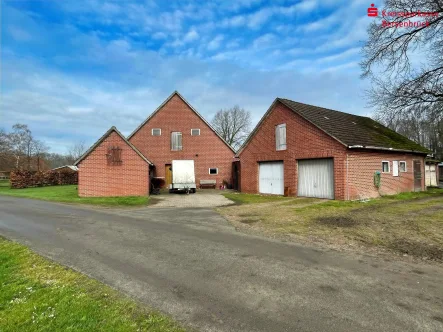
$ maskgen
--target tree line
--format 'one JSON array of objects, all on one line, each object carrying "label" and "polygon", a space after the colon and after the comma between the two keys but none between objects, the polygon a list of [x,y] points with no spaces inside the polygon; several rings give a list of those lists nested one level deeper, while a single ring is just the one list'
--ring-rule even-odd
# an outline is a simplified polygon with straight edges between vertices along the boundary
[{"label": "tree line", "polygon": [[69,147],[67,154],[51,153],[49,148],[46,143],[34,137],[28,125],[16,123],[9,132],[0,128],[0,171],[9,171],[14,169],[18,169],[34,171],[40,171],[47,170],[66,165],[72,165],[86,150],[85,142],[79,142]]}]

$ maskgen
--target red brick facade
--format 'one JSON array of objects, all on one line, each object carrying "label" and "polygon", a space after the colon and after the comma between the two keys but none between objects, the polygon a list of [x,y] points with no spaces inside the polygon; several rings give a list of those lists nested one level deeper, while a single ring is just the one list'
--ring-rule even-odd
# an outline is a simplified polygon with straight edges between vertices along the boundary
[{"label": "red brick facade", "polygon": [[[174,94],[150,119],[129,138],[129,141],[139,150],[155,164],[155,177],[165,177],[165,164],[171,164],[172,160],[194,160],[196,181],[197,187],[200,180],[217,180],[217,186],[222,184],[224,179],[231,184],[232,170],[232,164],[234,159],[234,153],[215,133],[193,110],[178,94]],[[171,151],[171,132],[181,132],[183,149],[180,151]],[[161,136],[152,136],[152,128],[157,128],[161,129]],[[191,129],[200,129],[200,136],[191,136]],[[209,175],[209,168],[218,168],[218,175]]]},{"label": "red brick facade", "polygon": [[[422,155],[384,153],[380,152],[355,151],[348,148],[301,117],[281,103],[277,102],[262,123],[239,156],[240,160],[240,191],[248,193],[258,193],[259,184],[258,179],[259,162],[268,161],[284,161],[284,187],[289,190],[289,195],[297,196],[297,160],[323,158],[333,158],[334,166],[334,197],[339,200],[375,197],[381,194],[392,194],[403,191],[412,191],[414,183],[413,178],[413,159],[418,159],[423,161]],[[286,137],[287,149],[282,151],[276,151],[275,132],[275,126],[286,123]],[[374,185],[374,171],[381,171],[381,160],[391,160],[391,174],[382,174],[380,192]],[[399,177],[392,177],[392,160],[407,161],[407,173],[401,173]],[[424,188],[424,181],[421,187]]]},{"label": "red brick facade", "polygon": [[[424,156],[404,153],[376,152],[360,151],[349,151],[347,158],[348,171],[347,188],[347,197],[352,200],[357,199],[378,197],[380,195],[387,195],[396,194],[402,192],[414,191],[414,170],[413,161],[418,159],[421,163],[421,172],[422,176],[421,185],[421,190],[425,190],[424,177]],[[381,185],[378,190],[374,184],[374,173],[377,171],[382,171],[382,161],[389,161],[389,173],[381,173]],[[393,176],[393,161],[406,161],[406,172],[399,172],[397,176]]]},{"label": "red brick facade", "polygon": [[[115,131],[111,131],[86,157],[78,163],[79,171],[79,175],[78,192],[80,197],[119,196],[144,196],[149,194],[149,164],[120,137]],[[107,154],[112,146],[121,148],[121,163],[109,163]]]}]

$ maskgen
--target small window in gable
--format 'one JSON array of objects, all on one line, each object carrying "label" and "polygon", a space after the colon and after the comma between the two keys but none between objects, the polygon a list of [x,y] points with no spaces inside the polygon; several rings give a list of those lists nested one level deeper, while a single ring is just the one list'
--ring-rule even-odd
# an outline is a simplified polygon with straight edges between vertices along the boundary
[{"label": "small window in gable", "polygon": [[286,124],[279,124],[281,125],[277,125],[275,130],[276,150],[278,151],[282,150],[286,150],[287,145],[286,144]]},{"label": "small window in gable", "polygon": [[161,129],[159,128],[153,128],[152,131],[152,136],[161,136]]},{"label": "small window in gable", "polygon": [[191,136],[200,136],[200,129],[191,129]]},{"label": "small window in gable", "polygon": [[406,161],[400,161],[399,164],[399,168],[400,172],[407,172],[407,168]]},{"label": "small window in gable", "polygon": [[209,168],[209,174],[213,175],[217,175],[218,173],[218,168]]},{"label": "small window in gable", "polygon": [[389,173],[390,171],[389,161],[382,161],[382,172],[385,173]]},{"label": "small window in gable", "polygon": [[108,148],[108,151],[106,155],[108,163],[108,165],[121,165],[122,163],[122,150],[120,147],[116,146],[112,146]]},{"label": "small window in gable", "polygon": [[172,132],[171,135],[171,150],[174,151],[179,151],[183,150],[182,141],[182,133],[180,132]]}]

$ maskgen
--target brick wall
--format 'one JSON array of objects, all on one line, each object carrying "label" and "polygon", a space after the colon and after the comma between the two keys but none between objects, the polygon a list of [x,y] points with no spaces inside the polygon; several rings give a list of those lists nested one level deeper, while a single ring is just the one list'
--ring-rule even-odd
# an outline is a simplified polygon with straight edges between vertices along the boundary
[{"label": "brick wall", "polygon": [[[155,164],[155,176],[160,177],[165,177],[165,164],[171,164],[172,160],[194,160],[195,168],[196,182],[198,187],[200,179],[216,179],[218,185],[222,184],[224,179],[231,183],[232,165],[234,153],[200,118],[178,95],[174,95],[151,119],[130,138],[130,142]],[[171,132],[182,132],[182,139],[183,151],[171,151]],[[152,136],[152,128],[161,128],[161,136]],[[200,129],[200,136],[191,136],[191,129]],[[218,168],[218,175],[209,175],[209,168]]]},{"label": "brick wall", "polygon": [[[79,163],[79,179],[78,188],[79,196],[84,197],[113,196],[141,196],[149,194],[149,165],[115,132],[111,132],[109,136],[102,141],[86,158]],[[110,146],[117,146],[121,148],[121,157],[122,163],[118,165],[109,165],[106,155]]]},{"label": "brick wall", "polygon": [[[335,199],[345,199],[345,188],[344,184],[345,174],[345,170],[346,148],[341,144],[280,103],[278,101],[274,108],[263,122],[260,128],[240,156],[241,164],[241,188],[242,192],[253,193],[258,193],[258,171],[259,167],[258,163],[264,161],[284,161],[284,186],[289,188],[290,195],[297,195],[297,159],[324,158],[334,158]],[[287,150],[281,151],[276,151],[275,140],[275,125],[286,123]]]},{"label": "brick wall", "polygon": [[[357,199],[378,197],[380,195],[387,195],[410,191],[414,191],[414,179],[413,160],[421,160],[422,184],[422,190],[424,190],[424,157],[419,155],[400,153],[377,152],[359,151],[349,151],[348,156],[348,186],[347,190],[349,199]],[[382,161],[389,161],[390,167],[390,173],[381,173],[381,186],[379,190],[374,186],[374,173],[377,171],[382,171]],[[392,172],[393,168],[392,163],[394,160],[407,162],[406,172],[399,172],[399,177],[394,177]]]}]

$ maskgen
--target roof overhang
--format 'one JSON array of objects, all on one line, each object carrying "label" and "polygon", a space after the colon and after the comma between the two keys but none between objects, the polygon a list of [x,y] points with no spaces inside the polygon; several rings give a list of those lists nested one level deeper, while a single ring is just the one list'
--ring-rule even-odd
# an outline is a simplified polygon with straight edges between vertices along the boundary
[{"label": "roof overhang", "polygon": [[353,146],[348,146],[349,149],[358,149],[377,150],[387,151],[400,152],[404,152],[418,154],[426,155],[428,154],[427,152],[411,150],[403,149],[388,148],[384,147],[371,146],[355,145],[351,145]]}]

